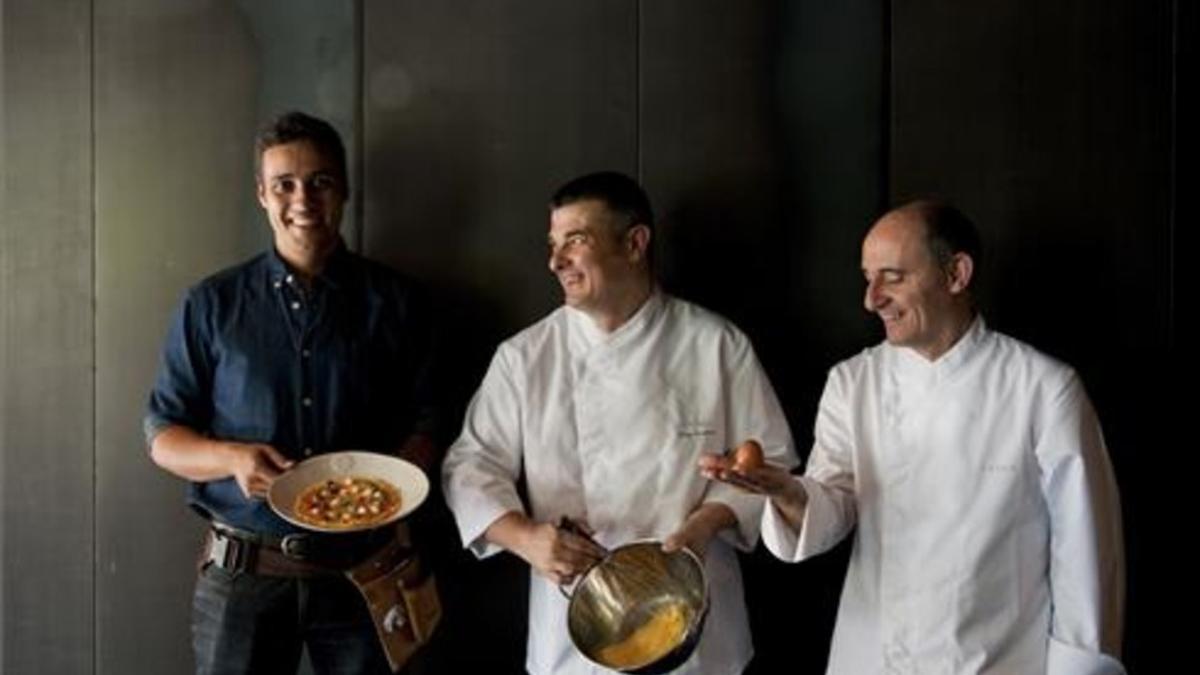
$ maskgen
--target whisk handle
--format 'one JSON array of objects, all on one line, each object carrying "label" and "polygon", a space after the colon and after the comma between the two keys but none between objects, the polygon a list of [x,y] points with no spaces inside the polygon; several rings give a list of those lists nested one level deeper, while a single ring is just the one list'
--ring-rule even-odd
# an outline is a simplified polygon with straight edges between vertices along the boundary
[{"label": "whisk handle", "polygon": [[[593,537],[576,522],[565,515],[560,517],[557,527],[561,530],[583,538],[596,545],[603,548]],[[577,576],[576,580],[573,584],[569,585],[570,591],[568,591],[568,585],[558,584],[557,587],[560,593],[565,598],[569,600],[573,594],[574,588],[586,573]]]}]

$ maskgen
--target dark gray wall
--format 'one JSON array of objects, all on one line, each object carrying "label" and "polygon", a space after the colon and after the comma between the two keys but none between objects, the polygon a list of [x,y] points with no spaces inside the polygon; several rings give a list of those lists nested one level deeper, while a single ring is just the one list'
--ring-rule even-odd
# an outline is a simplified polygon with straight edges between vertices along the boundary
[{"label": "dark gray wall", "polygon": [[[0,673],[175,673],[189,670],[187,611],[199,522],[182,506],[182,483],[151,466],[142,447],[138,423],[168,314],[185,286],[260,249],[270,240],[252,192],[250,137],[257,121],[284,108],[304,108],[335,121],[350,145],[356,189],[343,231],[350,245],[426,280],[443,309],[442,345],[453,358],[444,378],[459,408],[476,385],[496,342],[556,306],[559,293],[544,264],[545,198],[558,183],[583,171],[610,167],[636,174],[648,185],[660,216],[659,257],[665,286],[732,317],[750,334],[788,410],[798,444],[805,453],[825,368],[879,336],[859,305],[858,243],[869,222],[892,200],[922,192],[951,196],[981,223],[994,254],[985,269],[984,301],[990,322],[1077,365],[1100,407],[1124,494],[1130,565],[1127,663],[1135,673],[1163,671],[1173,651],[1150,600],[1165,592],[1164,568],[1160,447],[1171,447],[1161,371],[1175,356],[1177,224],[1196,212],[1171,191],[1193,154],[1179,151],[1186,136],[1187,59],[1171,55],[1173,34],[1183,55],[1194,46],[1195,13],[1165,0],[1052,3],[720,2],[716,0],[418,1],[0,0],[0,170],[4,170],[0,259]],[[525,570],[507,555],[478,563],[459,549],[448,515],[435,497],[417,520],[437,566],[449,614],[431,655],[438,672],[521,672],[524,636]],[[822,671],[845,559],[845,548],[803,566],[786,566],[760,551],[744,559],[759,673]]]},{"label": "dark gray wall", "polygon": [[52,673],[90,672],[93,661],[94,640],[93,599],[94,543],[93,474],[95,467],[95,404],[93,302],[94,259],[90,93],[92,58],[89,2],[80,0],[49,7],[38,3],[6,4],[0,25],[3,60],[3,200],[0,205],[0,411],[0,599],[3,603],[0,672]]},{"label": "dark gray wall", "polygon": [[1173,2],[1053,2],[1009,0],[989,3],[908,2],[893,10],[889,178],[893,199],[927,192],[951,197],[979,222],[990,250],[982,276],[985,312],[992,326],[1027,340],[1078,368],[1099,411],[1122,492],[1129,575],[1127,626],[1128,661],[1144,672],[1170,671],[1170,650],[1150,647],[1163,637],[1151,604],[1166,576],[1157,548],[1170,535],[1163,523],[1163,498],[1171,492],[1155,458],[1174,445],[1168,392],[1175,367],[1172,336],[1173,256]]}]

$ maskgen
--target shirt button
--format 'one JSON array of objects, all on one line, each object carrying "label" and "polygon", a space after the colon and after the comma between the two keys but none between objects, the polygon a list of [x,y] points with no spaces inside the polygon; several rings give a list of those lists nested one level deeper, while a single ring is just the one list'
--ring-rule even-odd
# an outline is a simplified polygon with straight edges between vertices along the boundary
[{"label": "shirt button", "polygon": [[277,289],[280,289],[282,285],[283,284],[279,281],[275,281],[274,283],[274,287]]},{"label": "shirt button", "polygon": [[285,279],[288,284],[292,284],[294,279],[293,275],[290,274],[285,277]]},{"label": "shirt button", "polygon": [[291,303],[291,308],[294,310],[299,310],[301,306],[300,302],[296,301],[295,301]]},{"label": "shirt button", "polygon": [[302,357],[307,358],[311,356],[311,350],[307,349],[303,349],[302,352]]},{"label": "shirt button", "polygon": [[304,448],[303,453],[306,456],[311,456],[313,452],[312,448]]},{"label": "shirt button", "polygon": [[302,400],[302,404],[306,407],[311,407],[312,403],[312,399],[309,397],[304,397]]}]

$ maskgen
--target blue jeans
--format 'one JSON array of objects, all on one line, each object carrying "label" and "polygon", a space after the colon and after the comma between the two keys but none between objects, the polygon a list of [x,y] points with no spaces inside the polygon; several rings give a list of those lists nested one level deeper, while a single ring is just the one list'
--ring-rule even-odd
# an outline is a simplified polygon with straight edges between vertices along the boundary
[{"label": "blue jeans", "polygon": [[193,600],[192,633],[197,675],[296,675],[302,647],[307,647],[314,670],[321,675],[390,675],[391,671],[378,640],[364,600],[355,587],[340,574],[308,578],[271,577],[231,572],[209,564],[200,572]]}]

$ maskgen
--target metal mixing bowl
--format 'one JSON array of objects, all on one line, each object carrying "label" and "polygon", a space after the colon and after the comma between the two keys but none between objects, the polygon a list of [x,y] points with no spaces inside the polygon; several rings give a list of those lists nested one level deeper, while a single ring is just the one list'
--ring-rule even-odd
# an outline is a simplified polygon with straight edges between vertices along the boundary
[{"label": "metal mixing bowl", "polygon": [[[674,669],[688,659],[698,642],[708,610],[707,582],[703,564],[695,554],[685,549],[664,554],[658,541],[639,541],[613,549],[602,561],[588,571],[574,588],[568,607],[568,629],[574,645],[589,660],[604,667],[628,673],[664,673]],[[601,655],[603,649],[624,640],[659,612],[673,604],[683,609],[684,627],[669,638],[671,649],[643,662],[615,665],[606,663]]]}]

